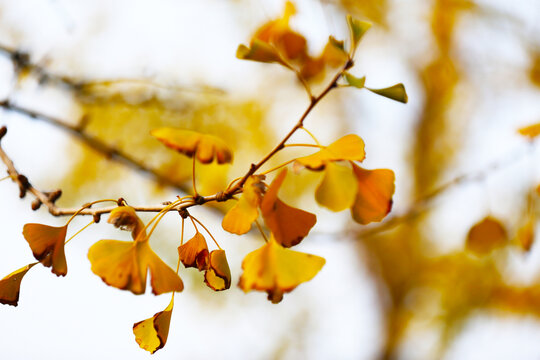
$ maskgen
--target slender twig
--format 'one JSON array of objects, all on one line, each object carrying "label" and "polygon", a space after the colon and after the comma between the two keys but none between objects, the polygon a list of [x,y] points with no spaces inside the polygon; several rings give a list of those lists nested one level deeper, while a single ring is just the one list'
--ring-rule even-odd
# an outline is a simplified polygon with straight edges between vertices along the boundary
[{"label": "slender twig", "polygon": [[81,127],[73,125],[59,119],[27,108],[13,103],[9,101],[1,101],[0,107],[4,109],[22,114],[34,119],[43,121],[70,134],[78,139],[91,149],[101,154],[108,159],[112,160],[130,167],[138,171],[151,176],[159,183],[172,187],[184,193],[188,193],[190,191],[189,187],[184,184],[172,180],[168,177],[161,174],[127,152],[116,148],[108,144],[100,139],[85,132]]}]

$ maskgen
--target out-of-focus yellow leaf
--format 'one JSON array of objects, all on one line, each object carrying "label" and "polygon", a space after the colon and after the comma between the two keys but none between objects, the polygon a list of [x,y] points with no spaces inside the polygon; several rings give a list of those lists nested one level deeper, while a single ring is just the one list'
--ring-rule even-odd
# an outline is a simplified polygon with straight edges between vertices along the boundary
[{"label": "out-of-focus yellow leaf", "polygon": [[534,52],[529,71],[529,78],[532,83],[538,87],[540,87],[540,52],[536,52],[535,54]]},{"label": "out-of-focus yellow leaf", "polygon": [[138,322],[133,325],[133,331],[136,341],[141,348],[153,354],[158,350],[164,347],[166,343],[168,335],[172,313],[174,300],[172,298],[171,301],[165,310],[157,313],[151,318]]},{"label": "out-of-focus yellow leaf", "polygon": [[296,245],[301,242],[303,238],[307,235],[316,222],[316,216],[310,213],[290,206],[281,201],[278,197],[279,190],[287,174],[287,170],[283,169],[278,175],[271,184],[261,202],[261,211],[266,224],[270,229],[274,235],[276,241],[282,246],[289,247]]},{"label": "out-of-focus yellow leaf", "polygon": [[264,176],[250,176],[246,181],[243,187],[243,192],[239,200],[234,207],[230,209],[223,219],[222,224],[223,229],[229,232],[240,235],[246,233],[251,229],[251,225],[257,218],[259,213],[258,210],[264,189],[264,185],[261,180],[264,180]]},{"label": "out-of-focus yellow leaf", "polygon": [[204,164],[210,163],[216,159],[218,164],[231,163],[233,158],[232,151],[224,141],[217,137],[212,135],[204,134],[189,130],[172,128],[166,128],[154,129],[151,134],[168,147],[186,155],[190,157],[196,156],[197,160]]},{"label": "out-of-focus yellow leaf", "polygon": [[344,47],[344,42],[336,39],[332,36],[329,36],[329,39],[323,50],[321,57],[326,65],[336,68],[344,65],[348,61],[349,57],[347,52]]},{"label": "out-of-focus yellow leaf", "polygon": [[518,245],[525,251],[529,251],[534,243],[535,233],[535,219],[531,217],[527,221],[523,226],[518,229],[517,236]]},{"label": "out-of-focus yellow leaf", "polygon": [[139,234],[140,234],[142,238],[146,237],[146,233],[144,230],[144,224],[138,216],[135,211],[131,206],[119,206],[111,211],[107,222],[113,224],[114,226],[123,230],[131,231],[133,239],[136,239]]},{"label": "out-of-focus yellow leaf", "polygon": [[34,223],[24,224],[23,231],[23,236],[29,244],[35,258],[45,266],[47,267],[51,267],[51,271],[58,276],[65,276],[67,273],[67,266],[64,249],[64,245],[67,229],[67,225],[60,227],[54,227],[46,225]]},{"label": "out-of-focus yellow leaf", "polygon": [[339,139],[331,144],[327,147],[311,155],[296,159],[296,162],[299,163],[309,169],[317,171],[324,169],[327,163],[331,161],[341,161],[345,160],[354,161],[363,161],[365,157],[364,144],[363,140],[358,135],[350,134]]},{"label": "out-of-focus yellow leaf", "polygon": [[381,221],[390,211],[392,207],[392,197],[394,193],[395,187],[394,183],[395,179],[394,172],[388,169],[383,169],[367,170],[353,164],[353,170],[357,183],[357,191],[355,201],[351,209],[351,213],[354,220],[361,224],[366,224],[373,222]]},{"label": "out-of-focus yellow leaf", "polygon": [[36,263],[31,263],[11,273],[0,280],[0,303],[15,306],[19,305],[18,304],[21,283],[23,278],[26,274]]},{"label": "out-of-focus yellow leaf", "polygon": [[210,257],[209,264],[208,268],[205,273],[205,283],[212,289],[216,291],[220,291],[225,290],[230,288],[231,282],[231,275],[229,266],[226,258],[225,251],[220,249],[221,250],[215,250],[210,253]]},{"label": "out-of-focus yellow leaf", "polygon": [[209,254],[208,247],[206,241],[204,237],[201,233],[197,232],[191,239],[184,244],[178,247],[179,258],[186,268],[190,267],[194,267],[201,271],[207,269],[208,265],[208,260]]},{"label": "out-of-focus yellow leaf", "polygon": [[297,286],[302,283],[310,280],[318,273],[325,263],[325,259],[321,257],[287,249],[281,246],[272,238],[262,247],[248,254],[244,259],[242,265],[243,273],[240,279],[239,285],[246,293],[252,290],[265,291],[268,293],[268,299],[275,303],[281,302],[284,293],[292,291]]},{"label": "out-of-focus yellow leaf", "polygon": [[100,276],[105,283],[111,286],[121,289],[130,291],[135,294],[144,294],[146,286],[146,278],[148,270],[150,270],[152,291],[156,295],[174,291],[179,292],[183,290],[183,283],[179,276],[158,257],[152,250],[147,241],[138,241],[130,242],[114,240],[100,240],[89,249],[88,256],[92,266],[91,269],[96,275]]},{"label": "out-of-focus yellow leaf", "polygon": [[469,231],[466,242],[466,249],[480,256],[485,255],[497,248],[506,245],[507,241],[507,233],[503,225],[498,220],[489,216],[473,226]]},{"label": "out-of-focus yellow leaf", "polygon": [[321,205],[326,207],[331,210],[336,212],[344,210],[351,207],[354,203],[357,190],[357,186],[355,177],[352,171],[349,167],[328,162],[325,167],[323,179],[317,188],[315,195],[317,202]]},{"label": "out-of-focus yellow leaf", "polygon": [[379,95],[386,97],[399,102],[406,103],[408,102],[408,97],[404,85],[400,83],[387,88],[377,89],[365,88],[368,90]]},{"label": "out-of-focus yellow leaf", "polygon": [[537,123],[518,129],[518,133],[523,136],[530,138],[528,139],[533,139],[540,135],[540,123]]}]

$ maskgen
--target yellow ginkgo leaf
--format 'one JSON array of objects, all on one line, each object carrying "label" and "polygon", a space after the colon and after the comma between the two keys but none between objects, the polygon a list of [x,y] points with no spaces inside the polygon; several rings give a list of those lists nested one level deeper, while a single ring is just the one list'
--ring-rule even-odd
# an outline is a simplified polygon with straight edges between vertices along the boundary
[{"label": "yellow ginkgo leaf", "polygon": [[110,215],[107,222],[113,224],[114,226],[123,230],[131,231],[133,239],[136,239],[140,232],[144,231],[141,235],[141,237],[145,237],[144,224],[138,216],[135,211],[131,206],[119,206],[111,211]]},{"label": "yellow ginkgo leaf", "polygon": [[200,162],[206,164],[211,163],[215,158],[218,164],[231,163],[233,159],[232,152],[227,144],[221,139],[212,135],[204,134],[189,130],[165,127],[152,130],[151,134],[168,147],[188,156],[191,157],[195,156]]},{"label": "yellow ginkgo leaf", "polygon": [[363,36],[371,26],[371,23],[363,21],[358,20],[349,15],[347,17],[347,21],[351,34],[352,47],[354,51],[359,43]]},{"label": "yellow ginkgo leaf", "polygon": [[201,233],[197,232],[191,239],[184,244],[178,247],[179,258],[186,268],[190,267],[194,267],[201,271],[207,269],[209,258],[208,260],[209,254],[208,247],[206,241],[204,237]]},{"label": "yellow ginkgo leaf", "polygon": [[17,306],[19,298],[21,282],[23,278],[26,274],[36,263],[31,263],[11,273],[0,280],[0,303],[15,306]]},{"label": "yellow ginkgo leaf", "polygon": [[136,323],[133,326],[133,332],[135,336],[135,339],[141,348],[153,354],[158,350],[164,347],[167,341],[174,301],[172,298],[169,304],[163,311],[157,313],[152,317]]},{"label": "yellow ginkgo leaf", "polygon": [[504,246],[507,242],[507,233],[503,225],[498,220],[489,216],[473,226],[469,231],[466,241],[466,248],[477,255],[481,256],[489,253],[496,248]]},{"label": "yellow ginkgo leaf", "polygon": [[205,273],[205,283],[211,288],[216,291],[220,291],[225,290],[230,288],[231,282],[231,275],[229,266],[226,257],[224,250],[215,250],[210,253],[210,257],[209,266]]},{"label": "yellow ginkgo leaf", "polygon": [[540,123],[537,123],[518,129],[518,133],[521,135],[526,137],[530,139],[533,139],[540,135]]},{"label": "yellow ginkgo leaf", "polygon": [[274,235],[276,241],[283,246],[290,247],[300,243],[303,238],[307,235],[316,222],[316,215],[290,206],[281,201],[278,197],[279,190],[287,174],[287,170],[283,169],[270,185],[261,203],[261,211],[266,224]]},{"label": "yellow ginkgo leaf", "polygon": [[130,242],[114,240],[100,240],[89,249],[88,257],[92,265],[91,270],[97,275],[101,277],[104,282],[111,286],[121,289],[130,291],[136,294],[144,294],[146,286],[146,278],[148,270],[150,268],[152,290],[155,295],[173,291],[179,292],[183,290],[183,283],[179,276],[158,257],[152,250],[147,241],[138,241]]},{"label": "yellow ginkgo leaf", "polygon": [[51,271],[58,276],[65,276],[67,273],[67,266],[64,249],[64,245],[67,229],[67,225],[60,227],[54,227],[46,225],[34,223],[24,224],[23,231],[23,236],[29,244],[35,258],[45,266],[48,267],[52,267]]},{"label": "yellow ginkgo leaf", "polygon": [[373,222],[381,221],[390,211],[393,203],[392,199],[395,189],[394,183],[395,179],[394,172],[388,169],[383,169],[367,170],[353,164],[353,171],[356,178],[357,185],[357,191],[355,200],[351,210],[352,217],[357,222],[364,225]]},{"label": "yellow ginkgo leaf", "polygon": [[342,66],[348,61],[349,57],[347,52],[344,47],[344,42],[336,39],[331,35],[323,51],[321,56],[325,64],[331,67],[336,68]]},{"label": "yellow ginkgo leaf", "polygon": [[354,203],[357,190],[356,180],[351,169],[345,166],[328,162],[325,168],[323,179],[317,188],[315,194],[317,202],[321,205],[326,207],[335,212],[341,211],[351,207]]},{"label": "yellow ginkgo leaf", "polygon": [[325,263],[325,259],[321,257],[287,249],[281,246],[272,238],[262,247],[248,254],[244,259],[242,265],[243,273],[240,278],[239,287],[246,292],[253,290],[264,291],[268,292],[268,298],[274,303],[280,302],[284,293],[291,291],[301,283],[309,281],[318,273]]},{"label": "yellow ginkgo leaf", "polygon": [[365,157],[364,144],[363,140],[359,136],[352,134],[343,137],[334,142],[327,147],[311,155],[296,159],[296,162],[299,163],[309,169],[317,171],[324,169],[327,163],[331,161],[340,161],[344,160],[355,161],[363,161]]},{"label": "yellow ginkgo leaf", "polygon": [[243,187],[243,192],[239,200],[227,213],[223,219],[222,224],[223,229],[229,232],[240,235],[247,233],[251,229],[251,225],[257,218],[259,213],[258,210],[264,189],[264,185],[261,180],[264,180],[264,176],[250,176],[246,181]]}]

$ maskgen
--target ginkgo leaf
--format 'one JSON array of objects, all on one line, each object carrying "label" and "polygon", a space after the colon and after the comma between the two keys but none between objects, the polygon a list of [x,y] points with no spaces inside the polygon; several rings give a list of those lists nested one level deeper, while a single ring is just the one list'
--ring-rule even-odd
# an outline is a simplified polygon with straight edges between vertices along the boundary
[{"label": "ginkgo leaf", "polygon": [[523,136],[530,138],[528,139],[533,139],[540,135],[540,123],[536,123],[536,124],[531,125],[518,129],[518,133]]},{"label": "ginkgo leaf", "polygon": [[190,267],[194,267],[201,271],[207,269],[209,258],[208,260],[209,254],[208,247],[206,241],[204,237],[201,233],[197,232],[191,239],[184,244],[178,247],[179,258],[186,268]]},{"label": "ginkgo leaf", "polygon": [[174,301],[172,298],[169,304],[163,311],[157,313],[152,317],[136,323],[133,326],[133,332],[135,336],[135,339],[141,348],[153,354],[158,350],[165,346],[168,336]]},{"label": "ginkgo leaf", "polygon": [[218,164],[231,163],[233,159],[232,152],[227,144],[221,139],[212,135],[204,134],[189,130],[165,127],[152,130],[151,134],[168,147],[188,156],[191,157],[195,156],[201,163],[207,164],[213,162],[215,158]]},{"label": "ginkgo leaf", "polygon": [[0,280],[0,303],[15,306],[17,306],[19,298],[21,282],[23,278],[26,274],[36,263],[31,263],[11,273]]},{"label": "ginkgo leaf", "polygon": [[356,178],[357,186],[357,191],[354,204],[351,209],[351,213],[354,220],[359,223],[364,225],[373,222],[381,221],[390,211],[393,203],[392,199],[395,189],[394,180],[395,182],[395,176],[393,171],[388,169],[383,169],[367,170],[353,164],[353,172]]},{"label": "ginkgo leaf", "polygon": [[478,255],[486,255],[496,248],[504,246],[507,242],[507,233],[503,225],[498,220],[489,216],[473,226],[469,231],[466,241],[466,249]]},{"label": "ginkgo leaf", "polygon": [[351,34],[352,48],[355,50],[363,36],[372,25],[368,22],[358,20],[353,18],[352,16],[348,15],[347,18],[347,23],[349,27]]},{"label": "ginkgo leaf", "polygon": [[351,207],[354,203],[357,190],[356,180],[351,169],[345,166],[328,162],[325,167],[323,179],[317,188],[315,195],[317,202],[321,205],[326,207],[331,210],[336,212],[344,210]]},{"label": "ginkgo leaf", "polygon": [[215,250],[210,253],[210,257],[209,266],[205,273],[205,283],[211,288],[216,291],[220,291],[225,290],[230,288],[231,282],[231,275],[229,266],[226,258],[225,251],[220,249],[221,250]]},{"label": "ginkgo leaf", "polygon": [[67,229],[67,225],[60,227],[56,227],[34,223],[24,224],[23,231],[23,236],[29,244],[35,258],[45,266],[47,267],[51,267],[51,271],[58,276],[65,276],[67,273],[67,266],[64,249],[64,245]]},{"label": "ginkgo leaf", "polygon": [[358,78],[353,75],[349,73],[345,73],[344,77],[348,85],[361,89],[364,88],[365,84],[365,80],[366,80],[365,76],[361,78]]},{"label": "ginkgo leaf", "polygon": [[251,229],[251,225],[257,218],[259,214],[258,210],[264,189],[264,185],[262,182],[265,176],[250,176],[246,181],[243,187],[243,192],[239,200],[227,213],[223,219],[222,224],[223,229],[229,232],[240,235],[246,233]]},{"label": "ginkgo leaf", "polygon": [[97,275],[101,277],[104,282],[111,286],[121,289],[130,291],[135,294],[144,294],[146,286],[146,278],[148,270],[150,268],[152,290],[155,295],[173,291],[179,292],[183,290],[183,283],[179,276],[158,257],[149,246],[148,241],[138,241],[130,242],[114,240],[100,240],[93,245],[89,250],[88,257],[92,265],[91,270]]},{"label": "ginkgo leaf", "polygon": [[261,211],[266,224],[274,235],[276,241],[283,246],[290,247],[300,243],[303,238],[307,235],[316,222],[316,215],[290,206],[281,201],[278,197],[279,190],[287,174],[287,170],[283,169],[270,185],[261,203]]},{"label": "ginkgo leaf", "polygon": [[408,97],[404,85],[400,83],[387,88],[378,89],[366,88],[368,90],[381,96],[383,96],[399,102],[406,103],[408,102]]},{"label": "ginkgo leaf", "polygon": [[248,60],[267,63],[277,63],[284,64],[283,61],[279,55],[276,48],[258,39],[254,39],[251,43],[249,47],[242,44],[237,47],[236,57],[243,60]]},{"label": "ginkgo leaf", "polygon": [[113,224],[114,226],[123,230],[131,231],[133,239],[136,239],[140,232],[142,238],[147,236],[144,230],[144,224],[138,216],[135,211],[131,206],[119,206],[111,211],[110,215],[107,222]]},{"label": "ginkgo leaf", "polygon": [[308,156],[296,159],[296,162],[301,164],[311,170],[319,171],[323,169],[329,161],[340,161],[344,160],[355,161],[363,161],[365,157],[364,144],[363,140],[358,136],[353,134],[349,134],[337,140],[328,146],[313,154]]},{"label": "ginkgo leaf", "polygon": [[239,287],[246,292],[253,290],[264,291],[268,292],[268,297],[273,303],[277,303],[281,301],[283,293],[289,292],[302,283],[311,280],[321,269],[325,263],[325,259],[321,257],[287,249],[281,246],[272,238],[262,247],[248,254],[244,259],[242,265],[243,272],[239,282]]}]

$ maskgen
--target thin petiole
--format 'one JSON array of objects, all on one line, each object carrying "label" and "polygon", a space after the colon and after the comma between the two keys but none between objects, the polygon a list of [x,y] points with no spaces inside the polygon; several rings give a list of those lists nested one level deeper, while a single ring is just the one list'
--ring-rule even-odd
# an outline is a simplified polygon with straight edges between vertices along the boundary
[{"label": "thin petiole", "polygon": [[69,239],[64,242],[64,244],[66,244],[72,240],[72,239],[94,223],[93,219],[91,222],[86,225],[70,237]]},{"label": "thin petiole", "polygon": [[268,237],[267,239],[266,235],[263,230],[261,225],[260,224],[258,220],[255,220],[256,225],[258,229],[263,237],[266,243],[267,241],[268,243]]},{"label": "thin petiole", "polygon": [[300,129],[304,130],[315,142],[319,147],[322,147],[320,143],[316,137],[315,137],[313,133],[303,126],[301,126]]},{"label": "thin petiole", "polygon": [[196,181],[195,177],[196,171],[196,158],[197,157],[193,156],[192,169],[192,183],[194,195],[194,197],[198,197],[198,193],[196,187]]},{"label": "thin petiole", "polygon": [[216,240],[210,232],[205,225],[196,218],[190,215],[190,219],[191,217],[192,221],[195,220],[200,226],[204,228],[204,229],[212,239],[216,245],[221,251],[222,249]]},{"label": "thin petiole", "polygon": [[269,173],[279,169],[295,161],[297,159],[292,159],[275,167],[261,173],[261,175],[265,175]]},{"label": "thin petiole", "polygon": [[317,145],[313,144],[301,143],[294,143],[292,144],[287,144],[283,146],[286,147],[311,147],[322,148],[322,146],[318,144]]}]

